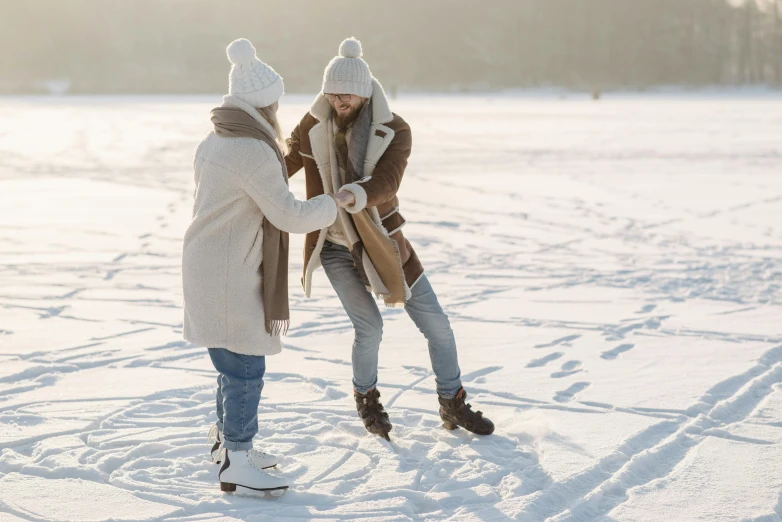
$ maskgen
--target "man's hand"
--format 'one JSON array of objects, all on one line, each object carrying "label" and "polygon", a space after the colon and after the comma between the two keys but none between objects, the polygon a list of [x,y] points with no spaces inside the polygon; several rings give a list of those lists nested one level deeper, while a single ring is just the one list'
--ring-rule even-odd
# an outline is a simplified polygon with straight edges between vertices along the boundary
[{"label": "man's hand", "polygon": [[343,208],[354,205],[356,202],[355,196],[351,192],[345,191],[341,191],[334,196],[334,197],[339,207]]}]

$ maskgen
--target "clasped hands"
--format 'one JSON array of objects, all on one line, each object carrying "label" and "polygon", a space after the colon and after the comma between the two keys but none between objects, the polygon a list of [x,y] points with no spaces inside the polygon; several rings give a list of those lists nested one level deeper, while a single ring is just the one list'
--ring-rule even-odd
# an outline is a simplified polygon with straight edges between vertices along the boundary
[{"label": "clasped hands", "polygon": [[355,196],[350,192],[343,190],[332,196],[340,209],[341,208],[345,208],[354,205],[356,202]]}]

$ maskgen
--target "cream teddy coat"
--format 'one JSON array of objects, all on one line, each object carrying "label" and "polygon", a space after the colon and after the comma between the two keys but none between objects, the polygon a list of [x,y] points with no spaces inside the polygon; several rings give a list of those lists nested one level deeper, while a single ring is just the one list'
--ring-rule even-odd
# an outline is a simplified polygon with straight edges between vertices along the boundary
[{"label": "cream teddy coat", "polygon": [[[261,294],[262,222],[265,217],[280,230],[292,233],[307,233],[329,227],[336,219],[337,207],[332,197],[323,196],[304,201],[297,200],[285,182],[277,155],[267,144],[252,138],[220,138],[212,132],[199,144],[194,161],[196,191],[192,221],[185,235],[183,251],[184,339],[197,345],[213,348],[224,348],[236,353],[251,355],[271,355],[281,352],[280,337],[267,334],[264,325],[264,312]],[[273,130],[254,108],[232,96],[226,96],[225,105],[243,109],[254,118],[273,136]]]}]

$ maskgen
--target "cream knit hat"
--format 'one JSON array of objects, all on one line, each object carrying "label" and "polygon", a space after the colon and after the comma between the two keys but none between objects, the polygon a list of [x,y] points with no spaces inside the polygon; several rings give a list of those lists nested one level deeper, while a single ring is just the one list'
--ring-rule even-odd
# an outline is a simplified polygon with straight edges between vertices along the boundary
[{"label": "cream knit hat", "polygon": [[266,107],[273,104],[280,98],[284,91],[283,81],[281,76],[274,71],[271,67],[258,59],[256,55],[256,50],[250,41],[242,38],[234,41],[226,48],[229,61],[233,64],[229,76],[229,94],[249,104],[255,108]]},{"label": "cream knit hat", "polygon": [[367,98],[371,97],[373,91],[372,84],[372,75],[366,62],[362,58],[362,47],[359,41],[352,37],[343,41],[339,49],[339,56],[334,57],[327,66],[324,73],[322,92],[334,94],[351,94]]}]

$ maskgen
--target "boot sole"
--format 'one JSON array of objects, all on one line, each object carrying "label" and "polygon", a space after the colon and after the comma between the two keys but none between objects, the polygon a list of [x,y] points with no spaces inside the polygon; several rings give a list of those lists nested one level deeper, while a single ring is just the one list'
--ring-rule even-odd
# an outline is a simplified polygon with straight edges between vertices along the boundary
[{"label": "boot sole", "polygon": [[390,439],[389,432],[382,431],[378,430],[375,431],[367,429],[368,433],[379,436],[380,437],[390,442]]},{"label": "boot sole", "polygon": [[[449,421],[444,421],[442,425],[444,429],[452,431],[461,427]],[[495,430],[488,432],[482,433],[483,432],[478,432],[465,428],[467,431],[476,435],[483,436],[491,435]]]},{"label": "boot sole", "polygon": [[254,488],[246,486],[223,482],[221,480],[220,487],[222,492],[233,493],[244,493],[246,489],[252,496],[265,496],[267,492],[273,497],[278,498],[282,496],[289,487],[287,486],[276,488]]},{"label": "boot sole", "polygon": [[389,434],[393,427],[394,426],[390,427],[387,431],[381,429],[374,425],[368,426],[370,427],[364,426],[368,433],[381,437],[390,442]]}]

